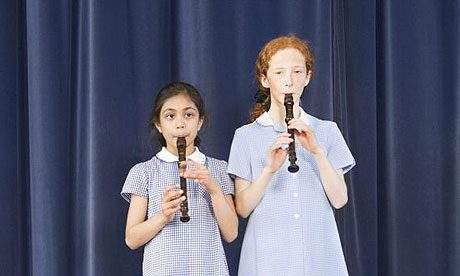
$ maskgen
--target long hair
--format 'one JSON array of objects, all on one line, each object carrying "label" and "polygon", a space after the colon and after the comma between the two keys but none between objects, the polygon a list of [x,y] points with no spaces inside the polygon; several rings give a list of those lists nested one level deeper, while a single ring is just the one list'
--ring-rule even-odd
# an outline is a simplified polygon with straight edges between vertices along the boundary
[{"label": "long hair", "polygon": [[313,74],[314,62],[308,43],[291,34],[292,35],[278,37],[268,42],[259,53],[259,55],[255,65],[255,74],[259,85],[259,89],[255,96],[256,103],[250,112],[250,122],[252,122],[265,112],[269,110],[271,105],[270,94],[270,89],[264,87],[261,80],[263,76],[267,76],[267,72],[269,68],[271,59],[278,51],[288,48],[292,48],[296,49],[304,56],[307,73]]},{"label": "long hair", "polygon": [[[149,121],[149,126],[153,133],[158,139],[158,145],[160,149],[166,145],[165,139],[161,133],[159,133],[155,126],[157,124],[160,122],[160,113],[162,108],[164,104],[168,99],[180,94],[184,94],[188,96],[192,102],[196,105],[199,113],[199,118],[204,121],[207,117],[205,109],[204,102],[200,94],[196,88],[189,84],[184,82],[172,82],[161,89],[155,99],[153,106],[151,115]],[[194,143],[195,146],[199,147],[201,140],[198,134],[195,138]]]}]

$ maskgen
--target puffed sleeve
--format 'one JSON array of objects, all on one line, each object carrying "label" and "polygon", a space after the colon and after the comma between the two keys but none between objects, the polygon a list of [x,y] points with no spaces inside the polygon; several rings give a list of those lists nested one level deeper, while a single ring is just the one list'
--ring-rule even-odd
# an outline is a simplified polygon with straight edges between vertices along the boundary
[{"label": "puffed sleeve", "polygon": [[251,163],[247,138],[242,132],[242,128],[236,130],[234,136],[231,147],[230,152],[228,164],[228,172],[233,178],[238,177],[242,178],[249,181],[252,181],[252,176]]},{"label": "puffed sleeve", "polygon": [[134,194],[145,197],[148,197],[148,181],[146,168],[143,163],[139,163],[132,167],[128,174],[124,184],[121,192],[121,196],[128,202],[130,202],[131,194]]},{"label": "puffed sleeve", "polygon": [[348,147],[342,134],[335,122],[331,122],[329,133],[328,137],[329,145],[327,153],[327,157],[330,162],[335,169],[342,169],[344,174],[346,173],[354,167],[356,163],[354,158]]},{"label": "puffed sleeve", "polygon": [[233,181],[230,176],[227,172],[228,165],[226,161],[222,160],[220,160],[219,165],[219,173],[220,171],[219,183],[224,194],[225,195],[230,194],[234,195],[235,193],[234,185]]}]

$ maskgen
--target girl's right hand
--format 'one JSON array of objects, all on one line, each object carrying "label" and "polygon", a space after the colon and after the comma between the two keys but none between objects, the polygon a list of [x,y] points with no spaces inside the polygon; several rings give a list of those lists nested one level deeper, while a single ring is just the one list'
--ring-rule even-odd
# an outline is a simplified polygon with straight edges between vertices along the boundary
[{"label": "girl's right hand", "polygon": [[161,212],[164,216],[166,220],[166,222],[169,222],[173,220],[175,213],[179,211],[181,209],[180,208],[179,204],[183,201],[185,200],[185,196],[181,196],[183,192],[182,190],[170,191],[175,188],[179,188],[179,185],[171,185],[166,188],[163,195],[162,202],[162,208]]},{"label": "girl's right hand", "polygon": [[287,157],[288,153],[288,149],[282,149],[283,145],[287,145],[293,141],[292,137],[291,139],[289,133],[282,133],[280,134],[279,134],[274,142],[270,148],[268,155],[266,168],[269,172],[274,173],[280,168],[285,161]]}]

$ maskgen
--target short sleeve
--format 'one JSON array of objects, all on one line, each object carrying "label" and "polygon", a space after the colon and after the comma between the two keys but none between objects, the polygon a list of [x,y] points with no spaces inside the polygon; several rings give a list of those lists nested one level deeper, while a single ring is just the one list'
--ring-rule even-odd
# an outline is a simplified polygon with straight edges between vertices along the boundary
[{"label": "short sleeve", "polygon": [[247,139],[241,132],[241,128],[236,130],[231,146],[228,164],[228,172],[233,178],[238,177],[242,178],[249,181],[252,181],[252,174],[250,162],[249,148],[247,145]]},{"label": "short sleeve", "polygon": [[128,202],[130,202],[131,194],[134,194],[145,197],[148,197],[148,180],[147,175],[146,168],[144,164],[140,163],[131,168],[126,179],[121,192],[121,196]]},{"label": "short sleeve", "polygon": [[332,122],[329,132],[329,138],[328,140],[330,144],[327,154],[328,158],[335,170],[342,169],[344,174],[346,173],[354,167],[356,163],[354,158],[347,145],[343,136],[335,122]]},{"label": "short sleeve", "polygon": [[234,183],[232,179],[228,173],[227,172],[228,165],[226,161],[221,160],[220,162],[219,160],[219,175],[221,188],[224,194],[225,195],[226,195],[230,194],[235,195]]}]

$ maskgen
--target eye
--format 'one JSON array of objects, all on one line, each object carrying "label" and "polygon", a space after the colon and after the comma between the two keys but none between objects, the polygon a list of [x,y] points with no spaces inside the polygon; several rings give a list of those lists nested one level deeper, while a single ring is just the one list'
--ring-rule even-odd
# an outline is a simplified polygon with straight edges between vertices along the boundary
[{"label": "eye", "polygon": [[280,75],[282,74],[282,71],[277,71],[273,74]]},{"label": "eye", "polygon": [[170,113],[166,113],[168,114],[165,114],[165,118],[169,120],[174,118],[174,114]]},{"label": "eye", "polygon": [[304,72],[301,70],[297,70],[296,69],[295,73],[299,74]]},{"label": "eye", "polygon": [[188,111],[185,115],[186,118],[191,118],[195,115],[193,113],[189,112]]}]

